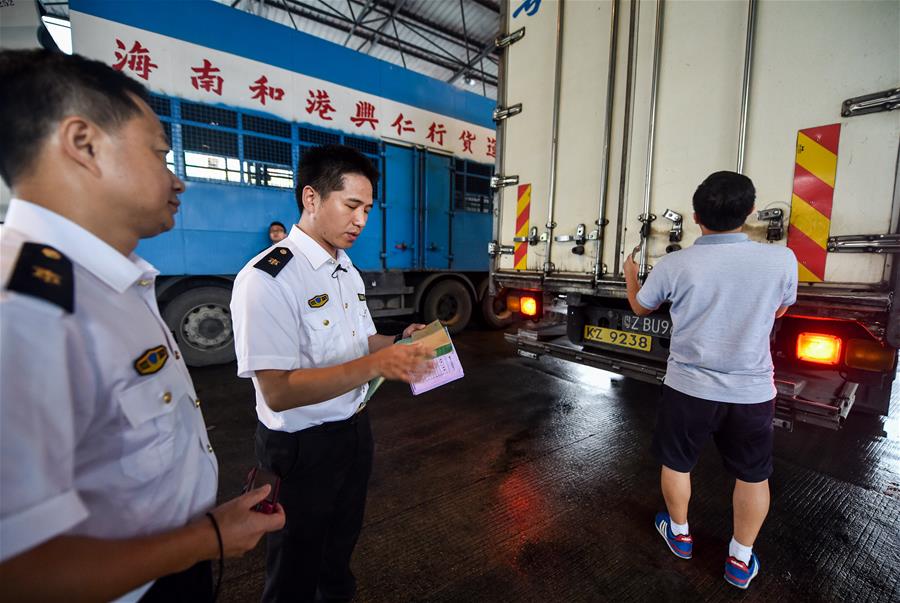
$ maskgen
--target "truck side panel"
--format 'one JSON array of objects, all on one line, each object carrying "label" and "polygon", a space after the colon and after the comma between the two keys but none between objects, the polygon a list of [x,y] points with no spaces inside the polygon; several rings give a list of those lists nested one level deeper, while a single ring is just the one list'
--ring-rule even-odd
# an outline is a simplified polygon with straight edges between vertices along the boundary
[{"label": "truck side panel", "polygon": [[[555,1],[544,1],[535,16],[529,17],[524,10],[516,16],[509,10],[508,32],[526,26],[526,35],[507,50],[508,63],[507,96],[509,104],[523,103],[523,113],[509,119],[503,147],[505,175],[519,174],[520,185],[531,184],[530,226],[537,226],[542,233],[548,217],[549,180],[553,103],[553,86],[555,66],[555,50],[559,3]],[[517,186],[501,189],[500,221],[504,244],[511,244],[516,228]],[[543,252],[542,246],[529,246],[527,261],[528,270],[540,270],[545,260],[538,252]],[[513,255],[501,256],[500,268],[513,269]],[[527,127],[517,127],[516,120],[527,119]]]},{"label": "truck side panel", "polygon": [[[557,224],[552,233],[554,237],[575,235],[579,224],[583,224],[587,233],[596,230],[599,216],[600,186],[602,163],[609,63],[610,23],[612,16],[612,3],[569,2],[564,4],[564,33],[562,49],[562,80],[560,93],[559,144],[556,172],[556,206],[553,219]],[[570,241],[562,242],[554,240],[551,249],[550,260],[557,271],[568,273],[592,273],[597,253],[595,241],[585,245],[585,254],[572,253],[577,243]],[[547,230],[540,224],[540,232]]]},{"label": "truck side panel", "polygon": [[[870,234],[891,232],[894,176],[900,135],[900,112],[896,111],[842,118],[839,111],[845,99],[896,87],[900,81],[900,5],[896,2],[760,2],[755,65],[750,112],[747,170],[757,187],[760,208],[772,203],[790,203],[798,130],[840,122],[841,126],[830,235]],[[826,262],[826,282],[875,283],[888,279],[884,255],[829,253]]]},{"label": "truck side panel", "polygon": [[[605,277],[621,277],[620,260],[642,240],[640,216],[644,213],[648,150],[653,149],[648,213],[654,215],[647,248],[649,265],[666,255],[672,223],[662,217],[667,208],[683,217],[682,247],[690,245],[701,233],[693,221],[692,196],[698,184],[713,171],[738,169],[746,43],[749,24],[748,2],[644,2],[545,2],[534,16],[509,11],[508,31],[527,25],[525,38],[505,49],[507,104],[523,102],[523,112],[505,121],[504,172],[532,185],[530,226],[538,226],[538,234],[574,235],[577,225],[584,224],[588,233],[596,228],[600,194],[611,16],[614,4],[619,12],[615,85],[603,259]],[[779,208],[785,210],[785,236],[774,244],[787,244],[799,130],[839,123],[841,129],[830,226],[822,237],[893,232],[896,212],[892,199],[900,123],[898,111],[844,118],[840,106],[845,99],[895,87],[900,69],[900,5],[894,2],[833,2],[812,4],[763,0],[757,3],[743,171],[757,184],[757,209]],[[879,288],[887,280],[890,262],[885,255],[828,253],[824,281],[830,284],[853,284]],[[540,271],[548,260],[556,273],[592,276],[596,245],[589,242],[583,255],[572,254],[573,242],[528,245],[528,271]],[[546,229],[550,189],[553,100],[558,12],[563,10],[561,83],[554,230]],[[516,228],[516,186],[501,190],[500,244],[512,246]],[[635,6],[637,23],[630,125],[624,119],[627,97],[629,23]],[[652,115],[657,9],[662,6],[656,109]],[[767,225],[752,215],[745,230],[756,240],[766,241]],[[625,190],[621,191],[622,148],[628,144]],[[513,255],[501,256],[500,270],[513,268]],[[651,140],[651,115],[655,129]]]},{"label": "truck side panel", "polygon": [[630,170],[623,225],[625,229],[622,252],[630,252],[640,241],[640,216],[643,212],[648,146],[653,143],[653,156],[649,211],[656,216],[648,249],[650,263],[665,255],[672,223],[661,218],[666,208],[680,213],[684,221],[684,246],[688,245],[701,233],[692,220],[692,194],[701,180],[714,171],[735,169],[739,123],[746,5],[738,2],[664,2],[654,140],[649,141],[657,2],[641,2],[632,139],[630,143]]}]

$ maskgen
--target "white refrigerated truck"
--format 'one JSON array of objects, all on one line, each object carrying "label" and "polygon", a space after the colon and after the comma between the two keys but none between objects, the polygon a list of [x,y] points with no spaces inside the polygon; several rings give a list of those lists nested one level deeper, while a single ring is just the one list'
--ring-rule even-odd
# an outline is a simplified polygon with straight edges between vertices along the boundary
[{"label": "white refrigerated truck", "polygon": [[757,206],[744,230],[755,240],[792,247],[800,264],[799,302],[775,325],[771,340],[778,392],[776,423],[791,428],[797,420],[836,429],[853,408],[887,414],[900,340],[900,306],[895,299],[898,279],[898,153],[900,106],[900,3],[896,1],[682,0],[505,0],[501,20],[501,82],[495,119],[498,125],[494,240],[491,246],[493,284],[506,299],[508,310],[531,316],[538,322],[507,337],[523,357],[549,355],[656,382],[663,379],[672,325],[665,309],[641,319],[629,312],[621,264],[637,245],[643,277],[661,257],[690,245],[700,235],[690,203],[694,189],[709,173],[725,169],[744,173],[756,183]]}]

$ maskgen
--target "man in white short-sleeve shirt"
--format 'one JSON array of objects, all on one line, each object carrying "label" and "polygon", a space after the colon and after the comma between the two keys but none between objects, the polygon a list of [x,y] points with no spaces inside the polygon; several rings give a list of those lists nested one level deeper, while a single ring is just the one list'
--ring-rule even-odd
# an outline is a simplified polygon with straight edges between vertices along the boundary
[{"label": "man in white short-sleeve shirt", "polygon": [[306,150],[298,169],[297,202],[303,214],[288,236],[251,260],[236,277],[231,306],[239,376],[252,378],[256,393],[257,428],[256,451],[261,465],[282,478],[279,498],[288,516],[285,529],[267,537],[267,575],[263,601],[351,600],[357,587],[349,563],[362,523],[374,444],[365,399],[369,381],[378,376],[412,382],[429,368],[429,355],[421,345],[391,345],[425,325],[411,325],[397,336],[378,335],[367,307],[363,280],[344,250],[352,246],[365,226],[379,175],[366,157],[350,147],[334,145]]},{"label": "man in white short-sleeve shirt", "polygon": [[264,532],[282,526],[283,511],[267,517],[249,509],[269,492],[262,488],[214,509],[218,469],[195,390],[179,350],[158,311],[155,296],[156,269],[132,252],[140,239],[172,228],[184,184],[165,167],[168,141],[147,103],[143,86],[100,62],[44,51],[2,51],[0,61],[0,173],[15,194],[0,236],[0,579],[5,600],[70,601],[74,593],[87,600],[155,601],[211,601],[213,594],[210,558],[240,554],[253,547]]}]

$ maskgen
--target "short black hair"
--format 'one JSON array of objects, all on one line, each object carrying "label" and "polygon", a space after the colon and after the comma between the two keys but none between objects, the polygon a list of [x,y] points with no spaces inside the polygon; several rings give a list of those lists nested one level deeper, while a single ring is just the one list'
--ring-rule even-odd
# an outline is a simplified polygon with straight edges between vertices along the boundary
[{"label": "short black hair", "polygon": [[105,64],[76,55],[39,49],[35,50],[0,50],[0,176],[11,186],[26,172],[42,148],[45,140],[56,124],[66,117],[73,114],[85,117],[104,129],[114,130],[142,111],[130,94],[147,101],[149,95],[148,90],[140,83]]},{"label": "short black hair", "polygon": [[347,174],[358,174],[364,176],[370,181],[374,194],[376,190],[379,177],[379,172],[368,158],[355,149],[342,145],[325,145],[305,150],[300,160],[298,168],[298,181],[295,193],[299,209],[302,213],[303,209],[302,200],[302,191],[305,186],[310,186],[324,199],[333,191],[343,190],[343,176]]},{"label": "short black hair", "polygon": [[286,233],[286,228],[284,224],[279,221],[274,221],[269,225],[269,229],[270,229],[274,226],[280,226]]},{"label": "short black hair", "polygon": [[693,208],[701,224],[711,231],[723,232],[733,230],[741,227],[753,209],[755,201],[755,188],[750,178],[738,173],[727,171],[720,171],[710,175],[699,185],[693,196]]}]

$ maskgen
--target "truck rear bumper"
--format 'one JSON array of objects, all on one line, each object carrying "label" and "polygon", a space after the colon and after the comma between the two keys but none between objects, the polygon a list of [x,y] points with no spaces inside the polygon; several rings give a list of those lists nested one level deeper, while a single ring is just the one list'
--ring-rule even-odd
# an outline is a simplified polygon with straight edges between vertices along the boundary
[{"label": "truck rear bumper", "polygon": [[[666,365],[633,357],[624,357],[578,346],[570,342],[566,335],[566,324],[558,324],[545,327],[519,330],[505,335],[506,341],[514,345],[517,355],[532,359],[548,356],[605,370],[650,383],[662,384],[666,373]],[[823,397],[830,402],[815,401],[804,398],[803,394],[812,389],[818,389],[817,398],[822,401],[821,388],[831,387],[834,391],[834,384],[813,384],[794,375],[776,374],[777,394],[774,425],[791,431],[797,421],[836,430],[840,428],[854,404],[858,385],[852,382],[845,382],[837,388],[837,393]]]}]

